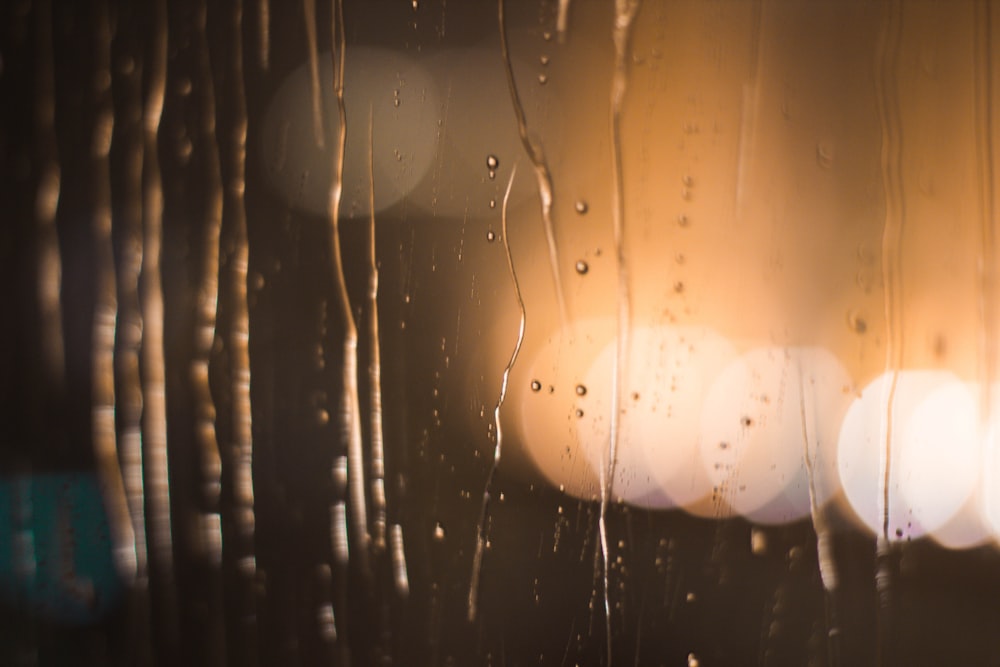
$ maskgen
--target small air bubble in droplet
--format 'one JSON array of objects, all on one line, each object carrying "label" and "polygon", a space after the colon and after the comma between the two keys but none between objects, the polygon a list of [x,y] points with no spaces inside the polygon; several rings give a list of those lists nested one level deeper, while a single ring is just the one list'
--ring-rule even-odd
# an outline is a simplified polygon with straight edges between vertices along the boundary
[{"label": "small air bubble in droplet", "polygon": [[544,73],[540,73],[537,78],[540,85],[544,85],[546,84],[548,79],[546,74]]},{"label": "small air bubble in droplet", "polygon": [[583,200],[577,200],[574,206],[577,213],[581,215],[586,214],[589,208],[587,202]]},{"label": "small air bubble in droplet", "polygon": [[537,392],[541,390],[542,386],[539,380],[532,380],[530,385],[532,390],[532,391]]},{"label": "small air bubble in droplet", "polygon": [[575,391],[578,396],[582,396],[586,395],[587,391],[586,385],[579,384],[575,386]]},{"label": "small air bubble in droplet", "polygon": [[489,154],[486,159],[486,165],[489,170],[496,170],[499,165],[499,161],[497,157],[493,154]]},{"label": "small air bubble in droplet", "polygon": [[491,230],[490,229],[487,233],[486,237],[487,241],[491,243],[495,241],[496,237],[495,231]]},{"label": "small air bubble in droplet", "polygon": [[577,260],[575,264],[575,269],[578,274],[583,275],[589,272],[589,266],[586,261],[582,260]]}]

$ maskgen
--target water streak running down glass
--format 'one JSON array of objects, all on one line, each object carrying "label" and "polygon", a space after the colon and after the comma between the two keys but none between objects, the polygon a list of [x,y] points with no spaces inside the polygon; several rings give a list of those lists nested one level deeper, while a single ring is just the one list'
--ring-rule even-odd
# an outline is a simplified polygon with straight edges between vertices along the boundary
[{"label": "water streak running down glass", "polygon": [[998,208],[1000,0],[496,0],[488,3],[228,0],[20,0],[0,6],[0,191],[6,220],[0,240],[0,286],[7,312],[0,369],[0,665],[899,665],[1000,663],[1000,536]]}]

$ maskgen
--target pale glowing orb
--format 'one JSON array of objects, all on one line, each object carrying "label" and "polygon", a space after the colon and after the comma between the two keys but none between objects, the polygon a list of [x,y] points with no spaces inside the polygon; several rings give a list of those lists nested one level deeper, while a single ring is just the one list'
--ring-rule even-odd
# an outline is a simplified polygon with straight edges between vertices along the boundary
[{"label": "pale glowing orb", "polygon": [[889,440],[888,521],[889,538],[893,540],[916,538],[946,527],[975,493],[979,481],[980,451],[975,393],[950,372],[900,370],[893,392],[891,373],[881,376],[869,385],[850,407],[841,430],[838,448],[838,468],[848,501],[856,514],[873,532],[882,533],[884,520],[880,512],[883,489],[880,461],[885,455],[885,442]]},{"label": "pale glowing orb", "polygon": [[776,524],[789,522],[811,515],[811,492],[818,507],[826,502],[839,487],[835,467],[837,434],[851,397],[851,380],[846,370],[833,354],[823,348],[784,348],[772,347],[753,350],[737,359],[723,370],[707,394],[701,417],[701,460],[720,497],[733,512],[758,523]]},{"label": "pale glowing orb", "polygon": [[[629,360],[622,374],[618,446],[610,497],[637,506],[662,509],[678,507],[706,517],[717,513],[711,499],[712,484],[699,457],[700,416],[708,388],[730,359],[735,357],[735,348],[721,336],[704,327],[638,326],[631,331]],[[612,378],[617,352],[613,321],[591,321],[575,324],[575,332],[552,338],[530,363],[531,376],[538,379],[537,390],[522,394],[520,427],[534,462],[551,483],[580,498],[600,498],[601,482],[608,469],[611,436]]]},{"label": "pale glowing orb", "polygon": [[[431,75],[411,58],[399,52],[368,47],[349,47],[345,60],[344,101],[351,129],[346,145],[341,212],[344,217],[364,217],[369,214],[370,161],[373,157],[375,210],[383,211],[414,192],[432,166],[439,141],[437,88]],[[294,208],[319,216],[328,214],[339,119],[333,88],[333,67],[330,52],[319,53],[318,72],[322,126],[322,145],[318,142],[314,126],[313,93],[308,62],[290,73],[269,103],[262,125],[261,147],[264,176],[272,191]]]}]

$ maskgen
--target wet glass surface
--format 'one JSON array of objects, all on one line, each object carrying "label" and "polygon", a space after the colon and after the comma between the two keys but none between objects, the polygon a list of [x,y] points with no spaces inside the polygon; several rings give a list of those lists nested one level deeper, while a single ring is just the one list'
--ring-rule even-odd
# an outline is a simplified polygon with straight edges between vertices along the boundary
[{"label": "wet glass surface", "polygon": [[10,0],[0,14],[1,291],[6,312],[0,332],[0,664],[23,665],[854,665],[991,664],[1000,661],[997,472],[997,186],[1000,5],[992,1],[804,0],[455,2]]}]

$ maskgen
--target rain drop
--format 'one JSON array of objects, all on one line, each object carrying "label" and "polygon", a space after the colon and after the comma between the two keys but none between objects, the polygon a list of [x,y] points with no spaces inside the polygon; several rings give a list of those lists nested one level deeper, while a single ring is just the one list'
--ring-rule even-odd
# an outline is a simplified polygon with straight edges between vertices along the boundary
[{"label": "rain drop", "polygon": [[864,316],[853,310],[848,312],[847,319],[848,326],[856,333],[860,335],[866,333],[867,329],[867,322]]},{"label": "rain drop", "polygon": [[445,530],[443,526],[440,522],[436,522],[434,530],[434,539],[439,542],[443,541],[445,538]]},{"label": "rain drop", "polygon": [[586,386],[582,384],[578,384],[575,389],[575,391],[578,396],[582,396],[586,395],[587,391],[587,390]]},{"label": "rain drop", "polygon": [[679,226],[683,227],[687,227],[690,221],[686,214],[679,214],[677,217],[677,222]]},{"label": "rain drop", "polygon": [[575,264],[575,269],[579,275],[583,275],[589,272],[589,266],[586,261],[582,260],[577,260]]},{"label": "rain drop", "polygon": [[547,55],[541,55],[540,57],[540,61],[541,65],[546,66],[549,62],[549,56]]},{"label": "rain drop", "polygon": [[495,155],[491,154],[486,157],[486,164],[489,170],[494,171],[498,168],[499,163],[498,159]]},{"label": "rain drop", "polygon": [[495,231],[491,230],[490,229],[487,233],[486,237],[487,241],[491,243],[495,241],[496,237]]},{"label": "rain drop", "polygon": [[586,201],[582,200],[577,200],[575,204],[575,209],[578,214],[582,215],[587,213],[588,209],[588,205]]},{"label": "rain drop", "polygon": [[816,158],[819,166],[824,169],[829,169],[833,166],[834,158],[834,150],[833,145],[827,142],[819,142],[816,147]]},{"label": "rain drop", "polygon": [[537,78],[540,85],[545,85],[547,82],[547,75],[544,73],[540,73]]},{"label": "rain drop", "polygon": [[532,391],[536,392],[540,391],[542,386],[539,380],[532,380],[531,383],[531,387]]},{"label": "rain drop", "polygon": [[584,411],[581,409],[576,409],[575,412],[575,416],[578,418],[582,418],[584,415]]}]

